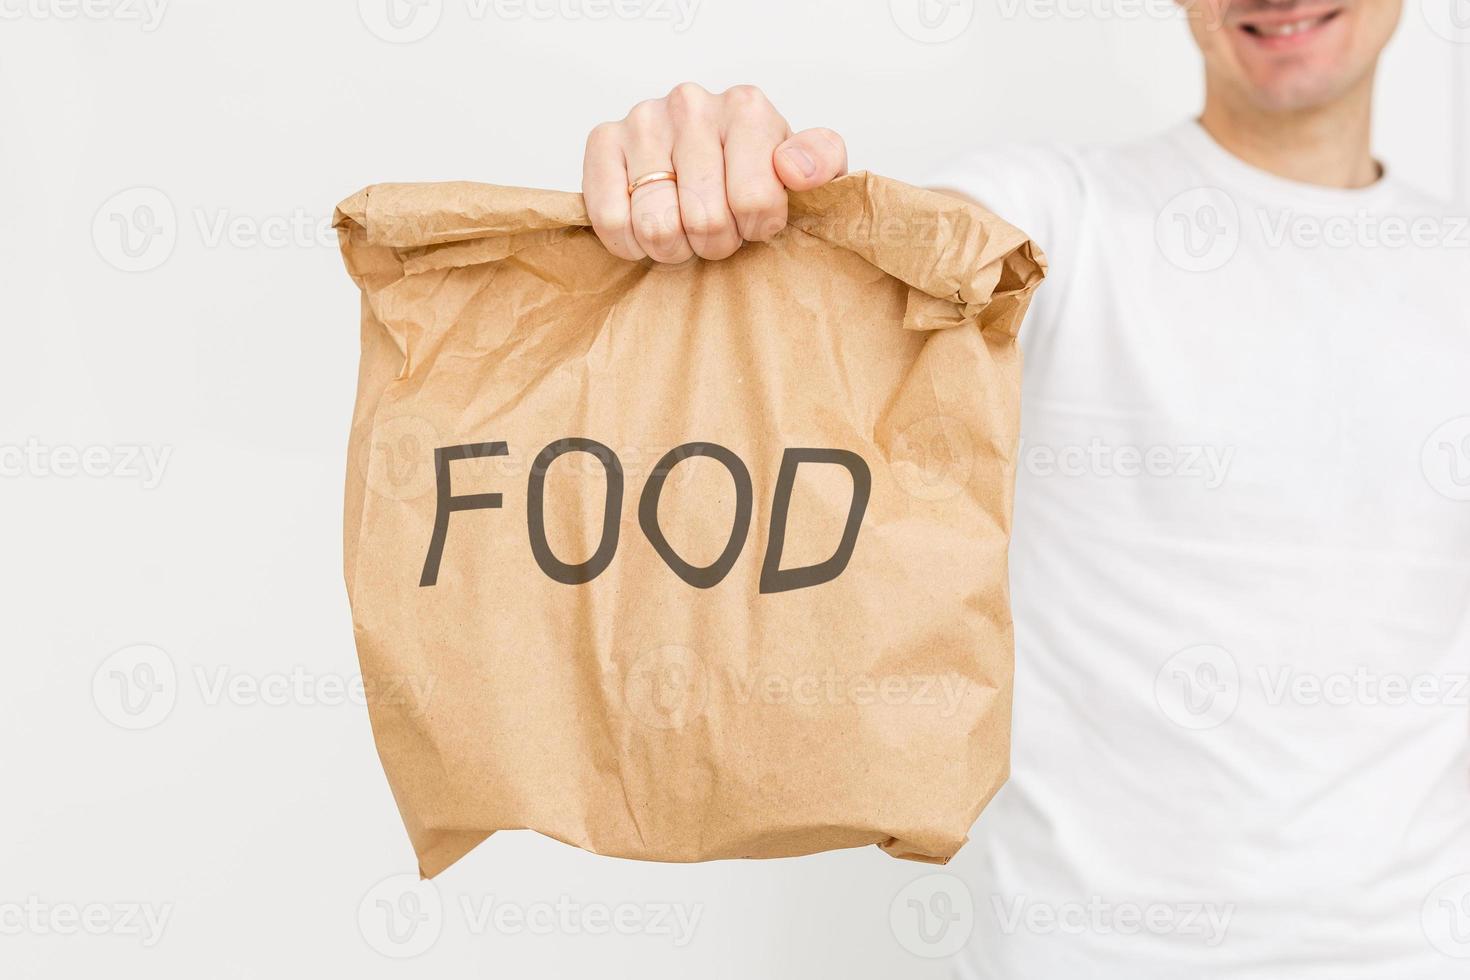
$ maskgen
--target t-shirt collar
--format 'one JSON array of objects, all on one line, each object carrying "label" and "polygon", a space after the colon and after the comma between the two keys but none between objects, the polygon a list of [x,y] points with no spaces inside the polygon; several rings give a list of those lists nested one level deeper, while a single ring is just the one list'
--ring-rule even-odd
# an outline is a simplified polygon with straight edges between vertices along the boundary
[{"label": "t-shirt collar", "polygon": [[1394,195],[1394,183],[1380,163],[1380,176],[1373,184],[1360,188],[1336,188],[1289,179],[1258,168],[1240,159],[1220,145],[1196,119],[1179,125],[1171,135],[1191,159],[1231,187],[1243,187],[1266,202],[1337,209],[1355,209],[1372,208]]}]

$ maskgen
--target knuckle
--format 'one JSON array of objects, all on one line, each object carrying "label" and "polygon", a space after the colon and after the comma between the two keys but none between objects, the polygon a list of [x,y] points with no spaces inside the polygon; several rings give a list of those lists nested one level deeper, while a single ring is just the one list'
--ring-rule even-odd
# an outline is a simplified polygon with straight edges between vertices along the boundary
[{"label": "knuckle", "polygon": [[707,213],[684,214],[683,225],[686,232],[691,238],[708,239],[713,239],[727,236],[732,229],[732,220],[723,214]]},{"label": "knuckle", "polygon": [[707,260],[718,260],[727,258],[735,253],[739,248],[741,243],[740,238],[736,237],[731,239],[721,239],[713,238],[705,240],[692,240],[691,243],[694,253]]},{"label": "knuckle", "polygon": [[710,99],[709,93],[697,83],[685,82],[674,87],[666,98],[667,103],[671,112],[686,114],[697,112],[703,109]]},{"label": "knuckle", "polygon": [[646,133],[658,127],[664,117],[665,111],[663,100],[644,100],[634,105],[630,110],[625,118],[625,124],[635,132]]},{"label": "knuckle", "polygon": [[787,129],[785,120],[764,93],[754,86],[737,86],[724,93],[724,115],[729,119],[764,134],[775,136],[774,142],[779,142],[781,138],[777,133],[784,133]]},{"label": "knuckle", "polygon": [[637,251],[629,247],[622,237],[598,231],[597,236],[605,249],[611,254],[621,259],[635,259],[639,257]]},{"label": "knuckle", "polygon": [[615,224],[609,225],[592,219],[590,230],[602,243],[608,250],[617,253],[624,236],[620,233],[621,229]]},{"label": "knuckle", "polygon": [[738,215],[756,216],[769,214],[779,211],[784,213],[785,195],[781,190],[764,186],[756,187],[732,187],[728,192],[728,199],[732,209]]},{"label": "knuckle", "polygon": [[603,122],[593,127],[588,136],[587,143],[588,147],[600,147],[613,144],[619,141],[621,133],[621,124],[617,122]]},{"label": "knuckle", "polygon": [[770,208],[736,211],[736,218],[742,238],[748,241],[766,241],[776,236],[787,225],[787,209],[782,205]]},{"label": "knuckle", "polygon": [[682,226],[672,216],[660,214],[656,212],[648,212],[639,216],[635,225],[640,241],[656,248],[668,246],[682,237]]},{"label": "knuckle", "polygon": [[647,254],[656,261],[668,263],[679,263],[693,254],[686,240],[681,235],[665,241],[646,243],[644,247]]},{"label": "knuckle", "polygon": [[677,253],[682,240],[682,236],[666,229],[660,229],[656,231],[648,231],[639,238],[640,243],[650,255],[661,258]]},{"label": "knuckle", "polygon": [[588,210],[589,219],[600,236],[606,235],[619,234],[626,228],[626,216],[621,210],[614,206],[604,204],[591,206]]},{"label": "knuckle", "polygon": [[743,225],[742,238],[747,241],[756,242],[766,242],[776,237],[787,225],[786,215],[782,214],[771,216],[758,216],[750,219]]},{"label": "knuckle", "polygon": [[728,89],[722,94],[726,104],[734,110],[744,112],[762,110],[770,107],[770,103],[763,91],[754,85],[746,84],[738,84]]}]

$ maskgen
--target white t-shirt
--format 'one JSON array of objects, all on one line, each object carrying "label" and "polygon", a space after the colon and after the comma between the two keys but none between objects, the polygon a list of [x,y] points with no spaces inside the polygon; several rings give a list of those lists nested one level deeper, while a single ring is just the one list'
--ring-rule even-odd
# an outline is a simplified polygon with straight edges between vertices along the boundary
[{"label": "white t-shirt", "polygon": [[973,897],[973,935],[957,959],[961,976],[1017,980],[1228,978],[1232,980],[1422,980],[1470,976],[1470,521],[1470,225],[1390,176],[1363,190],[1341,191],[1279,179],[1235,159],[1193,122],[1131,146],[1091,149],[1021,148],[980,152],[927,183],[967,193],[1025,230],[1047,251],[1051,267],[1024,327],[1023,422],[1011,570],[1017,649],[1012,775],[951,867]]}]

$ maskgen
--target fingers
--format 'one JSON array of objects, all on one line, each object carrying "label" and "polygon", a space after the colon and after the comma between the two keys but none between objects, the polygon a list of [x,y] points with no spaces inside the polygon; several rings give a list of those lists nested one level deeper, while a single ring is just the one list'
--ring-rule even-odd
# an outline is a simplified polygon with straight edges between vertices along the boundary
[{"label": "fingers", "polygon": [[628,188],[629,178],[616,124],[604,124],[595,128],[589,136],[584,157],[583,178],[584,202],[594,231],[610,253],[626,260],[639,261],[647,255],[638,243],[632,225]]},{"label": "fingers", "polygon": [[806,190],[824,185],[847,171],[847,153],[845,143],[839,135],[830,129],[814,128],[800,132],[781,143],[776,149],[773,159],[776,172],[783,185],[790,190]]},{"label": "fingers", "polygon": [[724,149],[721,145],[718,122],[713,111],[712,98],[688,103],[677,101],[671,96],[670,105],[676,133],[672,157],[674,170],[678,175],[677,193],[680,215],[685,235],[693,252],[703,258],[713,260],[726,258],[738,249],[742,241],[735,219],[727,203],[724,167]]},{"label": "fingers", "polygon": [[[678,188],[674,181],[661,180],[644,185],[633,192],[630,199],[631,222],[637,243],[650,258],[663,263],[682,263],[694,254],[685,235],[680,213]],[[673,171],[674,127],[663,100],[641,103],[632,110],[623,124],[626,170],[632,180],[657,171]]]},{"label": "fingers", "polygon": [[[590,223],[610,253],[635,262],[647,256],[659,262],[680,263],[695,255],[713,260],[733,255],[743,240],[768,241],[781,231],[787,220],[787,191],[815,188],[846,172],[847,156],[843,140],[829,129],[812,129],[793,135],[784,119],[757,88],[739,85],[717,96],[692,83],[684,83],[663,98],[640,103],[622,121],[597,126],[587,140],[582,186]],[[676,172],[678,181],[653,181],[628,194],[629,182],[658,171]]]},{"label": "fingers", "polygon": [[773,151],[790,133],[785,121],[759,91],[747,86],[738,86],[725,93],[725,176],[727,200],[742,238],[748,241],[766,241],[772,238],[785,226],[787,218],[786,190],[776,173],[772,161]]}]

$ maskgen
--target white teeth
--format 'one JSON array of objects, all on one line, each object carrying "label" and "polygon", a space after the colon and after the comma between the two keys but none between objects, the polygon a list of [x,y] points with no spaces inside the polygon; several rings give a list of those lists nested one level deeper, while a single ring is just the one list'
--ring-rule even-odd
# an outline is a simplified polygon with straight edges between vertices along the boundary
[{"label": "white teeth", "polygon": [[1253,25],[1259,34],[1270,37],[1287,36],[1293,35],[1316,25],[1323,18],[1311,18],[1298,21],[1273,25]]}]

